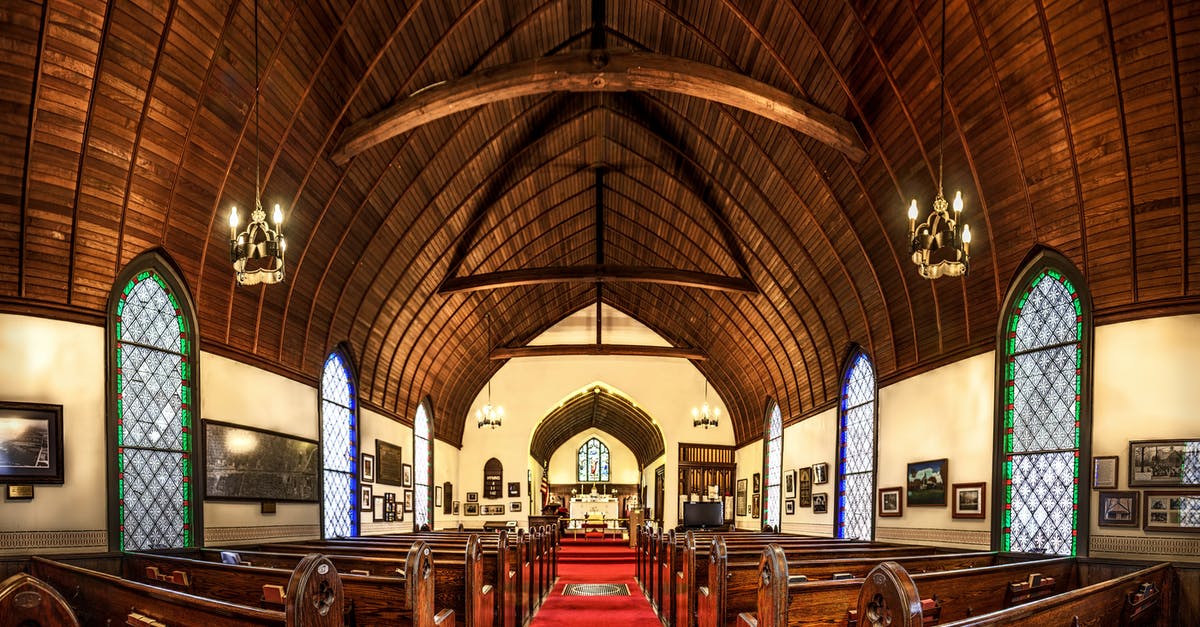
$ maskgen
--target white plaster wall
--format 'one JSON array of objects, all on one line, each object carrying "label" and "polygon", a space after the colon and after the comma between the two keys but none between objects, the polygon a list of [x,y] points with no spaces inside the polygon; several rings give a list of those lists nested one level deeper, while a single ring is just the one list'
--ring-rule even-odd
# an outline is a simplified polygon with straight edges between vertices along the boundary
[{"label": "white plaster wall", "polygon": [[[27,501],[0,500],[0,552],[41,552],[103,550],[107,545],[106,503],[107,487],[105,455],[104,329],[99,327],[16,315],[0,314],[0,400],[63,405],[64,485],[35,485],[35,498]],[[34,533],[39,531],[63,532],[50,536]]]},{"label": "white plaster wall", "polygon": [[[814,513],[812,507],[801,508],[797,502],[794,514],[789,516],[784,508],[781,520],[782,531],[808,535],[833,536],[833,522],[836,472],[835,465],[837,422],[837,410],[832,408],[784,429],[783,472],[795,471],[802,467],[810,467],[818,463],[829,463],[828,482],[812,486],[812,494],[826,493],[827,511],[823,513]],[[785,503],[788,498],[781,488],[781,496]],[[759,443],[759,456],[761,459],[761,443]]]},{"label": "white plaster wall", "polygon": [[[403,463],[412,464],[413,454],[413,440],[411,428],[376,412],[360,407],[360,451],[376,456],[376,442],[380,440],[401,447]],[[360,534],[367,535],[412,531],[412,513],[405,513],[404,518],[393,523],[373,522],[374,512],[360,512]],[[396,502],[403,504],[403,492],[407,488],[380,483],[372,483],[373,497],[382,497],[389,492],[395,494]],[[435,447],[435,477],[438,451]]]},{"label": "white plaster wall", "polygon": [[[439,440],[434,439],[434,481],[435,501],[433,509],[434,529],[457,528],[461,515],[461,506],[459,515],[449,514],[443,514],[443,507],[438,505],[436,501],[436,491],[447,481],[451,483],[452,492],[450,502],[464,500],[457,482],[457,473],[460,463],[460,452],[458,448]],[[443,493],[443,502],[447,499]]]},{"label": "white plaster wall", "polygon": [[610,449],[610,483],[635,484],[639,481],[638,463],[634,453],[614,436],[597,428],[591,428],[574,436],[562,445],[552,454],[549,464],[549,476],[551,484],[577,483],[577,455],[579,447],[594,435]]},{"label": "white plaster wall", "polygon": [[737,484],[735,480],[735,524],[736,528],[756,531],[762,528],[761,510],[761,485],[759,494],[760,504],[760,516],[756,518],[752,517],[754,494],[754,485],[753,474],[761,472],[763,461],[762,440],[756,440],[736,450],[735,455],[736,470],[738,480],[746,479],[747,506],[745,516],[736,516],[736,490]]}]

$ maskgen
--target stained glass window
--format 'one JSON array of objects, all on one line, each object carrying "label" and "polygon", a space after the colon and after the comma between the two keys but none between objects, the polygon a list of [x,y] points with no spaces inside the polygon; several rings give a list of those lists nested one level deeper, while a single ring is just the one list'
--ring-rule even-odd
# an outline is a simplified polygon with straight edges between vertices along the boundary
[{"label": "stained glass window", "polygon": [[771,526],[776,532],[780,531],[781,513],[782,448],[783,440],[782,418],[781,411],[777,403],[771,402],[771,408],[767,415],[764,431],[765,435],[764,458],[764,475],[765,479],[763,509],[763,524]]},{"label": "stained glass window", "polygon": [[128,281],[115,301],[114,324],[115,340],[115,405],[117,502],[116,507],[118,550],[142,550],[193,546],[192,433],[193,327],[166,279],[154,269],[145,269]]},{"label": "stained glass window", "polygon": [[1077,553],[1080,441],[1080,409],[1084,328],[1083,306],[1074,286],[1063,274],[1051,267],[1035,274],[1010,311],[1005,325],[1004,350],[1003,469],[1001,539],[1002,550],[1072,555]]},{"label": "stained glass window", "polygon": [[836,537],[872,540],[874,533],[874,513],[876,429],[876,382],[872,362],[863,352],[857,350],[850,359],[850,364],[846,371],[840,408],[838,447],[838,478],[836,505]]},{"label": "stained glass window", "polygon": [[358,534],[357,431],[355,397],[351,374],[346,362],[340,353],[333,351],[326,360],[321,381],[321,419],[323,478],[323,533],[326,538],[354,536]]},{"label": "stained glass window", "polygon": [[609,462],[610,458],[609,448],[596,437],[592,437],[578,449],[578,482],[593,482],[597,481],[606,482],[610,480]]},{"label": "stained glass window", "polygon": [[426,403],[422,402],[418,406],[414,421],[414,528],[419,530],[422,525],[429,525],[432,529],[432,508],[430,494],[430,489],[432,469],[431,443],[432,431]]}]

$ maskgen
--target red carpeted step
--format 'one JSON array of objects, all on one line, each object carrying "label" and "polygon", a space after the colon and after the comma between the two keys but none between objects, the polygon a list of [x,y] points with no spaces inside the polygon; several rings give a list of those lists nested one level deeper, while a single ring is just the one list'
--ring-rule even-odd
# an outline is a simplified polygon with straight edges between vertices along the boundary
[{"label": "red carpeted step", "polygon": [[[652,610],[633,579],[635,553],[624,542],[605,544],[564,541],[558,553],[558,580],[552,592],[533,618],[529,627],[555,627],[631,625],[635,627],[661,627],[661,623]],[[597,583],[626,584],[630,594],[617,596],[562,596],[563,588],[570,583]]]}]

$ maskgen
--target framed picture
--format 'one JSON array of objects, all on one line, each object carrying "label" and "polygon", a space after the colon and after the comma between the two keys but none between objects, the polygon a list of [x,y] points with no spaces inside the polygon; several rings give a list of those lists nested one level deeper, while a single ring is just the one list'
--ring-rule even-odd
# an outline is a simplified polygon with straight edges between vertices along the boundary
[{"label": "framed picture", "polygon": [[816,493],[812,494],[812,507],[814,513],[827,513],[827,500],[828,496],[827,493],[821,492],[823,493]]},{"label": "framed picture", "polygon": [[507,482],[507,497],[520,497],[520,482]]},{"label": "framed picture", "polygon": [[795,499],[785,499],[785,508],[784,513],[788,515],[795,515]]},{"label": "framed picture", "polygon": [[986,482],[952,484],[953,501],[952,518],[979,519],[985,518],[986,512]]},{"label": "framed picture", "polygon": [[375,479],[375,456],[364,452],[361,455],[361,461],[360,465],[361,471],[361,476],[360,478],[362,483],[374,483]]},{"label": "framed picture", "polygon": [[403,499],[403,512],[413,512],[413,490],[404,490]]},{"label": "framed picture", "polygon": [[453,501],[452,514],[456,516],[460,514],[460,501]]},{"label": "framed picture", "polygon": [[518,512],[522,511],[522,503],[519,501],[514,501],[510,503],[509,511],[514,512]]},{"label": "framed picture", "polygon": [[747,488],[748,480],[744,478],[736,481],[736,500],[735,505],[736,516],[741,516],[743,517],[747,515]]},{"label": "framed picture", "polygon": [[1176,439],[1178,440],[1160,440],[1130,441],[1129,462],[1130,467],[1129,486],[1177,486],[1200,485],[1200,471],[1183,472],[1185,467],[1192,469],[1200,468],[1200,440]]},{"label": "framed picture", "polygon": [[794,497],[796,492],[796,470],[789,470],[783,472],[784,488],[784,493],[785,497]]},{"label": "framed picture", "polygon": [[483,515],[503,515],[505,512],[505,506],[502,504],[494,504],[490,505],[483,505]]},{"label": "framed picture", "polygon": [[384,522],[386,519],[386,506],[384,497],[380,496],[373,496],[372,503],[372,522]]},{"label": "framed picture", "polygon": [[384,497],[385,503],[390,504],[395,503],[395,493],[391,492],[385,492]]},{"label": "framed picture", "polygon": [[818,485],[828,483],[828,470],[829,466],[828,463],[819,463],[812,466],[813,485]]},{"label": "framed picture", "polygon": [[812,506],[812,472],[810,466],[805,466],[798,469],[797,478],[797,496],[798,506],[803,508]]},{"label": "framed picture", "polygon": [[755,519],[759,518],[760,514],[760,493],[756,493],[751,496],[751,516]]},{"label": "framed picture", "polygon": [[64,484],[62,405],[10,402],[0,402],[0,483],[17,484]]},{"label": "framed picture", "polygon": [[402,486],[402,447],[380,440],[376,440],[376,465],[375,470],[376,482],[396,486]]},{"label": "framed picture", "polygon": [[464,506],[464,516],[479,516],[479,504],[476,502],[467,502]]},{"label": "framed picture", "polygon": [[360,484],[360,510],[364,512],[368,512],[373,510],[373,486],[368,484]]},{"label": "framed picture", "polygon": [[205,473],[205,497],[214,500],[234,500],[318,502],[318,446],[316,441],[264,430],[204,419]]},{"label": "framed picture", "polygon": [[911,463],[907,464],[907,506],[938,506],[945,507],[947,503],[947,495],[946,484],[948,473],[948,460],[944,459]]},{"label": "framed picture", "polygon": [[878,488],[878,503],[877,508],[879,517],[898,517],[902,516],[904,491],[903,487]]},{"label": "framed picture", "polygon": [[1143,529],[1147,531],[1159,531],[1200,533],[1200,490],[1154,491],[1144,491],[1144,514]]},{"label": "framed picture", "polygon": [[412,487],[413,483],[413,473],[411,464],[402,464],[402,487]]},{"label": "framed picture", "polygon": [[1098,496],[1098,525],[1104,527],[1129,527],[1136,528],[1139,523],[1139,515],[1140,493],[1136,491],[1101,491]]},{"label": "framed picture", "polygon": [[1092,490],[1103,489],[1116,489],[1118,486],[1118,476],[1119,460],[1118,456],[1097,456],[1093,458]]},{"label": "framed picture", "polygon": [[466,501],[469,503],[475,503],[479,501],[479,496],[478,492],[466,492]]},{"label": "framed picture", "polygon": [[435,486],[435,492],[434,507],[441,507],[443,503],[443,494],[441,486]]},{"label": "framed picture", "polygon": [[752,494],[759,494],[761,491],[761,477],[760,473],[754,473],[752,478],[753,482],[752,487]]}]

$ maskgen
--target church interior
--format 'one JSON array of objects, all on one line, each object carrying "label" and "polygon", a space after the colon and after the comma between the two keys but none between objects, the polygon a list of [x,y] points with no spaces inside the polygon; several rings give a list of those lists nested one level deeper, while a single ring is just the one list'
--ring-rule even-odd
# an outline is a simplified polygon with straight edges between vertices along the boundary
[{"label": "church interior", "polygon": [[[34,575],[0,591],[0,610],[24,593],[66,598],[60,562],[103,573],[110,599],[151,584],[196,593],[202,576],[142,554],[216,550],[308,547],[323,556],[285,562],[286,572],[338,570],[336,609],[375,571],[335,555],[372,536],[404,544],[393,557],[413,597],[393,624],[436,624],[440,605],[418,618],[418,568],[457,557],[470,594],[473,565],[528,575],[516,592],[496,583],[494,600],[457,599],[452,619],[462,625],[591,624],[587,608],[615,610],[635,625],[739,624],[732,589],[711,616],[673,575],[728,549],[730,580],[852,550],[985,555],[1004,568],[1060,556],[1011,590],[1036,610],[973,624],[1053,624],[1076,593],[1123,595],[1120,624],[1200,623],[1200,418],[1200,208],[1200,2],[907,0],[6,0],[0,14],[0,438],[0,577]],[[629,607],[607,596],[559,606],[571,585],[628,584]],[[979,613],[943,594],[922,609],[949,623]],[[164,615],[126,609],[131,624],[171,624],[171,612],[213,611],[176,605]],[[293,576],[255,593],[290,608]],[[901,572],[921,603],[940,578]],[[759,604],[757,622],[804,625],[794,609],[777,616]]]}]

